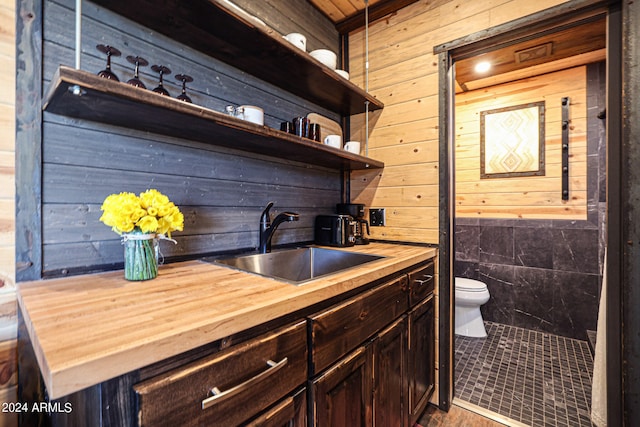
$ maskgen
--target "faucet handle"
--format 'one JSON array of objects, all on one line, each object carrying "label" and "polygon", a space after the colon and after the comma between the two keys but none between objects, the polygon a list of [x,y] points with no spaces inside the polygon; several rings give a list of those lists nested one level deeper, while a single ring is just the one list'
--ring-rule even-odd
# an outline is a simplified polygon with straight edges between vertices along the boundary
[{"label": "faucet handle", "polygon": [[268,202],[267,206],[266,206],[261,215],[260,221],[261,225],[266,225],[267,227],[270,223],[270,209],[273,207],[274,203],[273,201],[269,202]]}]

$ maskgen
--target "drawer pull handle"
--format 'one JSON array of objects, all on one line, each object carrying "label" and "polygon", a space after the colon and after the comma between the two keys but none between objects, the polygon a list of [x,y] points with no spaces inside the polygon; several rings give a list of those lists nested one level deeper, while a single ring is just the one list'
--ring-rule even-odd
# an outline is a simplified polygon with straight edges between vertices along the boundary
[{"label": "drawer pull handle", "polygon": [[244,389],[251,387],[254,383],[259,382],[274,374],[284,367],[288,362],[288,358],[286,357],[279,362],[274,362],[270,360],[267,361],[269,368],[244,382],[233,387],[225,391],[221,392],[216,386],[211,389],[212,396],[202,400],[202,410],[206,409],[217,403],[232,397],[240,392]]},{"label": "drawer pull handle", "polygon": [[418,279],[416,279],[413,281],[419,285],[422,285],[432,280],[434,276],[430,275],[425,275],[422,277],[426,278],[422,280]]}]

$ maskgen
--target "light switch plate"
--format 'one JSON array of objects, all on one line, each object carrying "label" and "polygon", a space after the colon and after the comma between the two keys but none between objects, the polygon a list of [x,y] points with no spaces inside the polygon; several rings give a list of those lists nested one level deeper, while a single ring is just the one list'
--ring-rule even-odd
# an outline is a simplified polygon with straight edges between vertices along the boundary
[{"label": "light switch plate", "polygon": [[385,209],[383,208],[370,208],[369,211],[369,215],[370,219],[369,220],[370,226],[385,226]]}]

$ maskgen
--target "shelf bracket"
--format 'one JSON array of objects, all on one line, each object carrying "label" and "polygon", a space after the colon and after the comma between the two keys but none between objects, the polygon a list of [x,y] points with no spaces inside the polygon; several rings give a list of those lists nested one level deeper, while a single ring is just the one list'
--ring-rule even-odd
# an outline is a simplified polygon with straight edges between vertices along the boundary
[{"label": "shelf bracket", "polygon": [[569,200],[569,108],[570,102],[568,97],[563,97],[562,100],[562,200]]}]

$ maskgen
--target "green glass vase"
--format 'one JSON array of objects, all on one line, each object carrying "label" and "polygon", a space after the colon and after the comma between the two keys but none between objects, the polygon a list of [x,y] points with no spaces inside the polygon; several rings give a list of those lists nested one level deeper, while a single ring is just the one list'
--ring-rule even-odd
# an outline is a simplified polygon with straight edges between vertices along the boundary
[{"label": "green glass vase", "polygon": [[158,242],[159,240],[155,234],[147,233],[135,232],[133,233],[123,234],[124,254],[124,267],[125,279],[133,281],[138,281],[149,280],[157,277],[158,271]]}]

